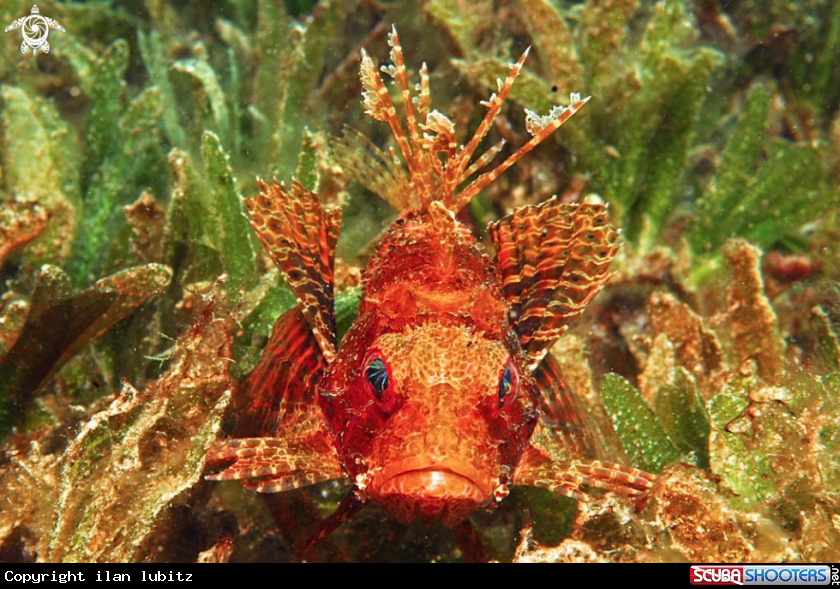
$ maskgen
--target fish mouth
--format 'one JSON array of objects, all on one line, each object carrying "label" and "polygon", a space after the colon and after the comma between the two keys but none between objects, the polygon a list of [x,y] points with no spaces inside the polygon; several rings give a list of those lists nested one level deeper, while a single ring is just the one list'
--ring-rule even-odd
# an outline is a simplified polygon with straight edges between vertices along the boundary
[{"label": "fish mouth", "polygon": [[381,471],[374,478],[368,490],[371,498],[384,507],[403,523],[418,519],[438,519],[445,525],[454,526],[492,500],[492,478],[468,464],[451,460],[442,462],[420,457],[398,461]]}]

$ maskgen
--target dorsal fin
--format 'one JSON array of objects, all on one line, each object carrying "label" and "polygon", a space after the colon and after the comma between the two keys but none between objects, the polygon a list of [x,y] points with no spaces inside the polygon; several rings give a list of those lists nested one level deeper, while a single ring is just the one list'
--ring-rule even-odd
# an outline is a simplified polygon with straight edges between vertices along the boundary
[{"label": "dorsal fin", "polygon": [[364,184],[390,203],[407,208],[427,210],[432,202],[439,201],[448,209],[457,213],[476,195],[556,130],[589,100],[572,93],[569,107],[555,106],[548,115],[541,117],[526,109],[526,127],[532,138],[494,169],[484,172],[467,185],[468,180],[487,166],[504,145],[503,141],[491,147],[482,155],[474,159],[479,145],[489,132],[528,55],[527,50],[511,68],[505,80],[497,79],[498,91],[480,103],[488,110],[468,144],[459,146],[455,137],[454,123],[442,113],[431,109],[428,71],[424,63],[420,70],[419,96],[412,96],[397,30],[393,28],[388,35],[391,63],[379,69],[395,79],[402,96],[405,121],[401,120],[387,87],[370,57],[363,49],[360,69],[365,109],[371,117],[389,124],[408,173],[395,173],[394,168],[401,165],[393,152],[389,162],[381,150],[366,162],[361,158],[350,158],[362,163],[360,177],[370,179],[384,169],[399,185],[384,185],[380,182],[368,182]]},{"label": "dorsal fin", "polygon": [[389,203],[397,212],[417,207],[416,199],[411,190],[405,187],[410,186],[410,179],[395,151],[391,149],[386,153],[355,129],[345,128],[343,136],[337,140],[331,153],[343,170],[352,171],[354,180]]},{"label": "dorsal fin", "polygon": [[609,265],[618,249],[616,242],[618,233],[608,221],[606,204],[564,204],[553,198],[537,206],[526,206],[488,226],[488,231],[496,246],[498,265],[501,273],[504,295],[511,307],[511,325],[519,336],[523,350],[530,359],[530,370],[536,369],[548,350],[610,278]]},{"label": "dorsal fin", "polygon": [[260,193],[244,201],[250,222],[292,291],[318,345],[328,362],[334,358],[336,350],[336,338],[334,308],[334,259],[341,219],[341,209],[337,207],[326,209],[321,207],[317,194],[304,188],[296,179],[290,187],[275,180],[271,186],[259,180]]}]

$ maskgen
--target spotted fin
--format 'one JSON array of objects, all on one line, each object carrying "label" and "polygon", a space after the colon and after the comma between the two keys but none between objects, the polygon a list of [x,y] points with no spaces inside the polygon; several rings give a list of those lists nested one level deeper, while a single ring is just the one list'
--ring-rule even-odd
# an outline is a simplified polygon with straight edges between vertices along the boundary
[{"label": "spotted fin", "polygon": [[503,283],[504,295],[511,307],[510,321],[530,362],[530,370],[535,370],[551,346],[601,289],[610,278],[609,265],[618,249],[617,233],[607,218],[607,206],[600,204],[564,204],[553,198],[537,206],[526,206],[488,226],[488,231],[496,246],[497,260]]},{"label": "spotted fin", "polygon": [[341,208],[322,208],[315,193],[304,188],[298,181],[294,180],[290,187],[275,180],[272,185],[259,181],[260,194],[244,201],[250,221],[270,255],[289,285],[320,349],[328,362],[334,358],[336,350],[336,336],[334,310],[334,255],[340,228]]}]

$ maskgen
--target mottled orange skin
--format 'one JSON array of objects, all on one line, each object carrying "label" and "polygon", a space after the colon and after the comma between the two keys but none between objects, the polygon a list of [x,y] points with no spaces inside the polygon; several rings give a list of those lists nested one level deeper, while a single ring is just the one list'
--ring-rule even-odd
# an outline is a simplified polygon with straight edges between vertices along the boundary
[{"label": "mottled orange skin", "polygon": [[[427,213],[404,214],[392,227],[365,271],[360,315],[347,335],[319,390],[322,407],[342,463],[365,496],[383,506],[401,521],[435,518],[452,527],[477,510],[507,495],[513,472],[536,425],[538,414],[533,381],[524,375],[522,355],[516,335],[509,327],[508,306],[502,295],[499,276],[468,230],[455,219],[430,219]],[[394,397],[384,404],[374,397],[364,371],[372,357],[379,355],[389,368]],[[518,391],[511,392],[499,408],[499,383],[509,360],[518,371]]]}]

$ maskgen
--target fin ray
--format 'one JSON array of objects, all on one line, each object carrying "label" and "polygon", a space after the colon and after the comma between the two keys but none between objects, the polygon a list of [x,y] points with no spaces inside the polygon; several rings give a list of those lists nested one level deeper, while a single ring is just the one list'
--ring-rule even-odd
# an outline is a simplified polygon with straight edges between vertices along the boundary
[{"label": "fin ray", "polygon": [[276,181],[271,185],[259,181],[260,194],[244,201],[252,225],[292,291],[325,358],[330,362],[335,355],[336,345],[334,306],[334,266],[335,248],[340,226],[341,212],[339,208],[323,209],[315,193],[306,189],[295,179],[290,187]]},{"label": "fin ray", "polygon": [[540,391],[540,419],[538,427],[544,435],[554,437],[561,446],[575,458],[595,459],[599,454],[601,449],[595,434],[597,428],[584,409],[579,399],[564,381],[559,363],[551,354],[548,353],[533,375]]},{"label": "fin ray", "polygon": [[281,435],[298,438],[305,437],[309,432],[325,428],[321,411],[317,404],[315,388],[327,364],[299,307],[294,307],[279,317],[257,366],[244,380],[240,393],[233,402],[237,423],[234,435],[238,437],[259,436],[273,437]]},{"label": "fin ray", "polygon": [[343,477],[339,458],[328,436],[322,432],[316,437],[302,442],[276,438],[250,438],[226,440],[211,448],[206,458],[212,469],[232,460],[231,464],[219,472],[207,475],[205,479],[214,481],[239,480],[246,488],[267,493],[289,490]]},{"label": "fin ray", "polygon": [[[526,127],[533,137],[499,165],[483,173],[459,190],[473,175],[484,169],[501,150],[501,142],[493,146],[482,155],[474,159],[480,145],[490,131],[523,67],[530,48],[511,66],[505,80],[497,79],[497,92],[479,103],[487,109],[477,129],[463,146],[458,147],[453,122],[440,112],[431,110],[428,69],[424,63],[420,70],[420,82],[417,86],[418,94],[412,95],[400,42],[396,29],[392,28],[388,35],[391,62],[377,69],[369,55],[362,49],[360,75],[365,112],[373,118],[388,124],[402,158],[395,166],[404,166],[403,173],[395,174],[391,165],[373,162],[362,170],[363,176],[370,176],[371,168],[387,167],[392,176],[406,178],[405,190],[410,196],[399,196],[376,180],[377,193],[390,202],[394,201],[426,209],[436,200],[457,215],[472,198],[558,129],[588,101],[576,93],[571,93],[569,107],[555,106],[547,116],[541,117],[526,110]],[[396,81],[401,97],[402,118],[379,71],[386,73]]]},{"label": "fin ray", "polygon": [[355,180],[390,204],[397,211],[415,207],[419,205],[411,185],[410,179],[399,161],[392,158],[363,135],[351,127],[345,127],[343,136],[339,138],[332,152],[338,163],[343,169],[351,173]]},{"label": "fin ray", "polygon": [[606,204],[564,204],[553,198],[537,206],[526,206],[488,226],[488,231],[496,246],[505,297],[511,306],[511,324],[519,336],[523,349],[531,360],[530,369],[535,370],[550,347],[610,279],[609,265],[618,250],[617,233],[607,219]]},{"label": "fin ray", "polygon": [[526,451],[516,470],[514,478],[515,484],[539,487],[581,501],[587,501],[590,497],[580,489],[581,485],[587,485],[632,498],[642,498],[652,487],[656,479],[654,475],[638,469],[617,464],[594,460],[590,461],[570,460],[561,461],[553,460],[531,447]]}]

